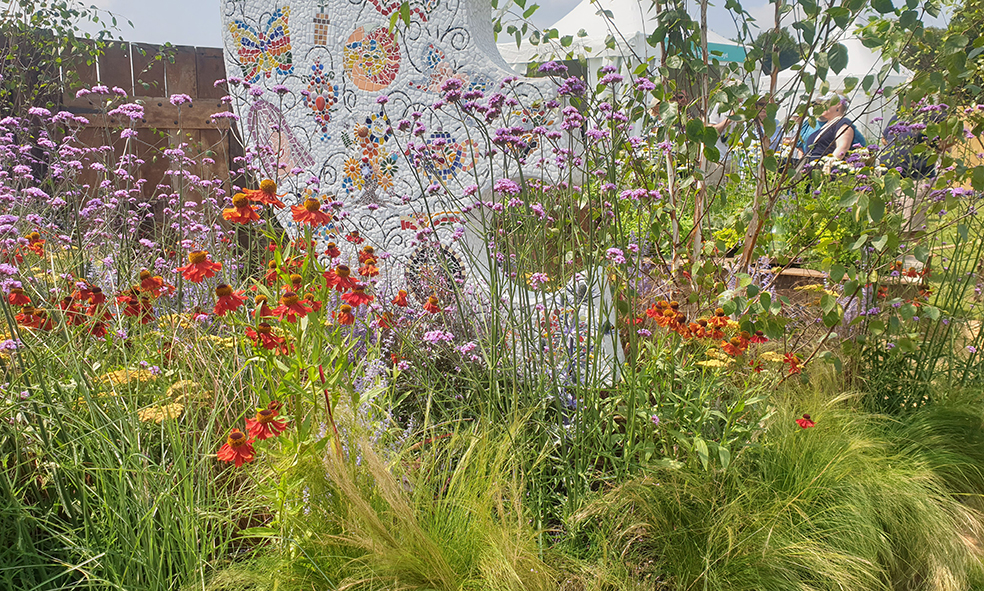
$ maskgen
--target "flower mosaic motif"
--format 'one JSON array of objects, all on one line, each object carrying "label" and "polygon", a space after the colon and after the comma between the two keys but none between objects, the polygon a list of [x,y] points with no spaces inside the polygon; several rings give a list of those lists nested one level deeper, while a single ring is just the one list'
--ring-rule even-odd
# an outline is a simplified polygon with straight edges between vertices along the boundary
[{"label": "flower mosaic motif", "polygon": [[256,28],[244,20],[235,20],[227,26],[232,37],[243,79],[254,84],[264,74],[268,79],[274,71],[283,76],[292,73],[293,69],[290,34],[288,26],[290,7],[284,6],[273,11],[267,20],[264,29]]},{"label": "flower mosaic motif", "polygon": [[307,92],[304,96],[304,102],[311,110],[316,125],[321,131],[321,140],[325,141],[331,139],[328,127],[331,120],[331,113],[338,102],[339,86],[332,81],[320,60],[316,60],[312,68],[308,79]]},{"label": "flower mosaic motif", "polygon": [[[408,3],[409,12],[412,20],[426,23],[428,20],[428,15],[439,5],[439,0],[430,0],[426,2],[421,2],[416,0]],[[379,12],[383,16],[389,17],[392,13],[398,11],[403,3],[403,0],[393,0],[389,2],[382,0],[371,0],[371,3]]]},{"label": "flower mosaic motif", "polygon": [[364,27],[360,27],[353,32],[344,48],[344,68],[350,79],[359,89],[367,91],[378,91],[387,87],[397,76],[400,66],[400,47],[393,34],[387,27],[379,27],[366,34]]},{"label": "flower mosaic motif", "polygon": [[347,195],[354,196],[356,202],[362,204],[379,204],[382,196],[394,188],[394,176],[398,171],[399,154],[389,151],[386,143],[391,133],[388,119],[381,113],[375,113],[366,118],[365,124],[356,126],[350,139],[346,138],[346,144],[355,147],[350,156],[344,163],[344,176],[342,187]]}]

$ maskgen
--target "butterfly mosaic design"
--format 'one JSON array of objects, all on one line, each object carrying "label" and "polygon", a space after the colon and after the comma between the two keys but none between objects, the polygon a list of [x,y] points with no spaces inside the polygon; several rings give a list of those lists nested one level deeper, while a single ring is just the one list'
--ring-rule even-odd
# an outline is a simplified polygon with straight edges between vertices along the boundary
[{"label": "butterfly mosaic design", "polygon": [[293,70],[291,42],[288,22],[290,13],[290,6],[284,6],[275,10],[268,19],[264,28],[259,30],[242,20],[235,20],[229,24],[229,30],[232,35],[243,77],[246,82],[255,83],[264,75],[269,78],[273,72],[283,75],[291,74]]}]

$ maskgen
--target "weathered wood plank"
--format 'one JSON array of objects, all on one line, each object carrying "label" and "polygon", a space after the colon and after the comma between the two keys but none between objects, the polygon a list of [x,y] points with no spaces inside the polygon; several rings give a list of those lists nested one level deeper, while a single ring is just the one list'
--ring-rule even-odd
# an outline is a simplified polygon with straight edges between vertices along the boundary
[{"label": "weathered wood plank", "polygon": [[131,51],[132,67],[134,82],[134,91],[132,96],[162,96],[165,92],[165,63],[159,59],[160,49],[158,45],[144,44],[131,44]]},{"label": "weathered wood plank", "polygon": [[111,88],[115,86],[124,89],[129,95],[133,95],[133,88],[132,65],[130,57],[129,43],[115,42],[106,46],[104,54],[99,59],[99,82]]},{"label": "weathered wood plank", "polygon": [[196,58],[198,95],[193,95],[202,98],[219,99],[228,94],[228,90],[224,83],[217,87],[213,84],[217,81],[226,77],[222,48],[197,48]]},{"label": "weathered wood plank", "polygon": [[199,90],[196,57],[197,51],[195,47],[185,46],[179,46],[175,47],[174,61],[166,64],[166,94],[170,96],[176,94],[185,94],[191,97],[197,97]]}]

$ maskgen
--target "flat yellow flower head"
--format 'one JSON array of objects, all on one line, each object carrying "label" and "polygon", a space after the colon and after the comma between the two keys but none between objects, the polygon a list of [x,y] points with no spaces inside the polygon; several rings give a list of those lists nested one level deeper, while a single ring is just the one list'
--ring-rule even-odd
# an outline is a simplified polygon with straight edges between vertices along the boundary
[{"label": "flat yellow flower head", "polygon": [[185,405],[180,403],[172,403],[161,406],[154,406],[145,408],[138,411],[138,417],[143,422],[152,422],[160,424],[165,420],[178,418],[184,410]]},{"label": "flat yellow flower head", "polygon": [[121,386],[133,386],[149,382],[156,380],[156,376],[148,370],[144,369],[137,370],[121,369],[97,376],[93,381],[104,387]]}]

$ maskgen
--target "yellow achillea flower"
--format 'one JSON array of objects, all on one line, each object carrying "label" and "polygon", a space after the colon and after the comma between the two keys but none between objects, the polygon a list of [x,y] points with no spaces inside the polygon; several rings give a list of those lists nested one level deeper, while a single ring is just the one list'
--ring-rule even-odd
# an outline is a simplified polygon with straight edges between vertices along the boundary
[{"label": "yellow achillea flower", "polygon": [[127,386],[140,384],[156,380],[156,376],[148,370],[144,369],[137,370],[121,369],[98,376],[94,378],[94,382],[102,386]]},{"label": "yellow achillea flower", "polygon": [[176,402],[180,402],[189,400],[202,398],[206,393],[204,389],[199,383],[192,380],[179,380],[170,386],[166,392],[166,396],[172,399]]},{"label": "yellow achillea flower", "polygon": [[229,348],[233,348],[237,345],[234,337],[221,337],[217,335],[204,335],[205,339],[219,346]]},{"label": "yellow achillea flower", "polygon": [[147,407],[138,411],[138,416],[141,422],[154,422],[160,424],[165,420],[172,419],[179,417],[186,406],[180,403],[172,403],[167,405]]},{"label": "yellow achillea flower", "polygon": [[191,329],[195,326],[186,314],[175,314],[162,315],[158,320],[158,324],[159,328],[172,330],[179,327],[183,329]]},{"label": "yellow achillea flower", "polygon": [[734,361],[728,354],[723,352],[716,348],[709,348],[705,353],[705,355],[712,358],[720,361],[729,362]]},{"label": "yellow achillea flower", "polygon": [[697,365],[704,367],[711,368],[719,368],[727,366],[734,361],[731,358],[726,361],[716,359],[710,359],[697,362]]},{"label": "yellow achillea flower", "polygon": [[767,351],[760,354],[759,358],[763,361],[770,362],[783,362],[785,358],[780,354],[773,351]]}]

